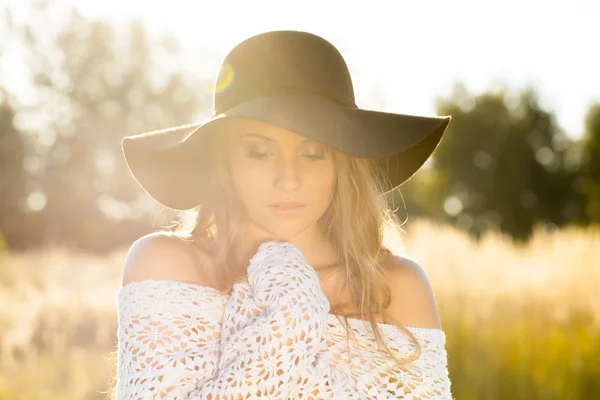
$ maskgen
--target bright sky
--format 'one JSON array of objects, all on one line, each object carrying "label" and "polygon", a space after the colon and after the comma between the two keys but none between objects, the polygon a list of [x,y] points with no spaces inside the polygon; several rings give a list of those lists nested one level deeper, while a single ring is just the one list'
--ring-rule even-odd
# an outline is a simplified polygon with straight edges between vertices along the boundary
[{"label": "bright sky", "polygon": [[528,83],[533,83],[542,97],[543,106],[556,111],[559,123],[572,137],[582,134],[584,113],[591,100],[600,101],[600,0],[513,0],[493,1],[471,0],[365,1],[337,0],[267,1],[263,0],[241,1],[172,0],[159,2],[136,0],[67,0],[88,17],[101,18],[123,22],[135,18],[142,20],[155,32],[173,35],[187,54],[185,66],[200,66],[214,76],[221,60],[232,46],[251,35],[272,29],[291,29],[306,30],[323,36],[339,49],[349,65],[360,107],[419,114],[434,113],[434,97],[447,95],[453,82],[461,79],[473,93],[479,93],[497,86],[497,82],[505,82],[512,88],[519,89]]}]

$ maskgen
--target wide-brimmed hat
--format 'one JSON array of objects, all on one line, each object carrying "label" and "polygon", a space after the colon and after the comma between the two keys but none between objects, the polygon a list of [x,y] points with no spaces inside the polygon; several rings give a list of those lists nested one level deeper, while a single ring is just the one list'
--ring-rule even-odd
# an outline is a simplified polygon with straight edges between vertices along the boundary
[{"label": "wide-brimmed hat", "polygon": [[164,206],[177,210],[190,209],[202,204],[210,194],[206,183],[211,174],[212,157],[210,139],[229,129],[235,129],[246,119],[257,120],[284,128],[332,147],[353,157],[373,159],[383,175],[382,194],[393,190],[411,177],[425,162],[434,151],[449,123],[451,116],[429,116],[392,113],[362,109],[356,105],[352,80],[346,63],[339,51],[329,41],[310,33],[295,31],[274,31],[260,34],[245,40],[234,47],[224,59],[214,86],[213,101],[213,116],[207,123],[186,125],[125,137],[122,142],[122,150],[131,173],[148,194]]}]

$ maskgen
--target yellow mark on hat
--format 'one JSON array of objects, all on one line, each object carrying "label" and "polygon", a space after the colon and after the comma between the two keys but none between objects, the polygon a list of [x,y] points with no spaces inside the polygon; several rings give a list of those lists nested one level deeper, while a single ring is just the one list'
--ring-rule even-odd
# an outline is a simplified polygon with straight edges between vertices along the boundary
[{"label": "yellow mark on hat", "polygon": [[218,93],[225,91],[232,83],[234,79],[234,73],[233,69],[229,63],[226,60],[222,65],[219,71],[215,87],[215,91]]}]

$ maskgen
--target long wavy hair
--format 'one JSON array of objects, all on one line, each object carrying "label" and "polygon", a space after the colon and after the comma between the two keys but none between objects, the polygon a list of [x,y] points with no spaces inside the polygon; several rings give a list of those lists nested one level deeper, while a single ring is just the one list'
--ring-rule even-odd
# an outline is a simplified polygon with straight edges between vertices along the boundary
[{"label": "long wavy hair", "polygon": [[[391,290],[383,273],[393,260],[394,255],[383,244],[385,228],[401,229],[401,224],[388,205],[385,197],[380,195],[383,175],[372,160],[355,158],[329,147],[328,152],[333,157],[336,173],[333,196],[330,206],[318,221],[318,228],[332,244],[343,264],[347,279],[343,286],[348,286],[352,297],[353,304],[343,304],[332,306],[330,313],[344,319],[347,332],[352,333],[347,318],[359,318],[370,322],[379,350],[383,347],[389,356],[401,366],[418,358],[421,351],[418,341],[410,331],[385,311],[391,301]],[[195,212],[186,224],[185,219],[175,225],[178,236],[192,242],[213,258],[217,279],[223,292],[228,293],[243,271],[234,259],[232,251],[243,215],[243,206],[234,189],[228,166],[227,150],[237,137],[236,133],[224,132],[216,137],[208,144],[215,147],[209,153],[214,156],[208,191],[212,195]],[[374,317],[378,314],[386,320],[391,321],[408,335],[415,345],[417,352],[401,361],[393,354],[382,339],[381,331]],[[358,312],[345,314],[343,309],[358,308]]]},{"label": "long wavy hair", "polygon": [[[348,286],[352,297],[352,304],[333,305],[329,312],[344,320],[347,333],[347,344],[349,353],[349,339],[356,340],[347,318],[357,318],[368,321],[371,325],[377,345],[404,370],[411,373],[404,365],[418,358],[422,349],[412,332],[385,311],[391,302],[391,290],[383,272],[393,261],[394,254],[382,244],[386,228],[401,230],[401,224],[388,205],[385,197],[380,194],[383,175],[375,163],[368,159],[354,158],[329,147],[328,152],[333,157],[336,173],[334,192],[330,206],[318,221],[318,227],[334,247],[343,263],[347,279],[343,286]],[[234,258],[232,249],[243,217],[243,206],[233,187],[226,156],[228,148],[236,138],[236,133],[223,132],[208,143],[213,148],[205,154],[212,156],[210,168],[214,171],[209,180],[207,191],[212,196],[192,212],[191,219],[189,213],[179,215],[179,220],[169,227],[169,232],[197,246],[212,257],[220,291],[228,293],[243,271]],[[375,317],[378,313],[387,321],[391,321],[408,335],[417,350],[409,357],[398,359],[383,340],[380,329]],[[105,398],[114,400],[117,386],[111,384],[111,389]],[[347,308],[358,309],[356,313],[344,313]],[[112,380],[116,384],[116,374]]]}]

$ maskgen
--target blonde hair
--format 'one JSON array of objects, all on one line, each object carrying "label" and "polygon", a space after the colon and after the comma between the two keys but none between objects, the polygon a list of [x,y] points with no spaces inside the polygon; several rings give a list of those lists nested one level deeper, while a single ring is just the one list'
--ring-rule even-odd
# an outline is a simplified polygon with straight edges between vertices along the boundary
[{"label": "blonde hair", "polygon": [[[391,290],[384,275],[384,268],[392,262],[393,254],[383,244],[385,226],[400,229],[400,223],[388,206],[385,197],[380,196],[383,176],[374,161],[351,157],[329,147],[337,171],[333,198],[329,207],[317,224],[341,257],[346,271],[347,281],[354,303],[349,305],[341,305],[330,310],[331,314],[341,313],[345,306],[358,306],[358,312],[342,316],[345,321],[349,348],[349,338],[355,339],[347,318],[359,318],[370,322],[379,349],[384,348],[386,353],[406,372],[413,373],[403,366],[418,358],[421,352],[420,344],[410,331],[384,310],[391,304]],[[207,153],[214,157],[210,162],[214,172],[207,183],[211,197],[195,210],[191,219],[176,221],[169,229],[174,229],[177,236],[196,245],[212,256],[217,279],[224,288],[223,292],[229,292],[242,272],[233,257],[232,249],[240,222],[242,206],[233,188],[226,160],[225,151],[235,138],[235,134],[224,132],[207,145],[217,147]],[[416,352],[401,361],[391,351],[383,339],[375,317],[376,313],[393,322],[415,343]],[[116,386],[112,384],[112,389],[107,395],[107,399],[115,399]],[[116,384],[116,375],[113,380]]]},{"label": "blonde hair", "polygon": [[[412,333],[384,310],[391,304],[391,290],[384,275],[384,269],[394,259],[391,251],[382,245],[386,226],[400,229],[400,223],[388,206],[385,197],[380,195],[383,174],[372,160],[351,157],[335,149],[329,148],[337,172],[332,203],[318,222],[319,229],[324,233],[340,256],[346,271],[347,281],[354,303],[333,308],[329,311],[333,314],[341,312],[345,306],[358,306],[358,313],[343,315],[347,332],[351,333],[348,316],[370,321],[379,350],[383,346],[389,356],[401,366],[418,358],[421,351],[420,345]],[[213,257],[217,278],[227,294],[243,272],[233,258],[232,249],[241,220],[242,205],[233,188],[226,160],[227,148],[235,139],[235,134],[223,132],[210,144],[217,147],[209,153],[215,156],[208,192],[212,194],[196,211],[190,222],[177,224],[177,231],[181,237],[191,241]],[[382,338],[380,329],[375,318],[376,313],[393,322],[411,338],[417,350],[411,357],[402,362],[394,356]]]}]

